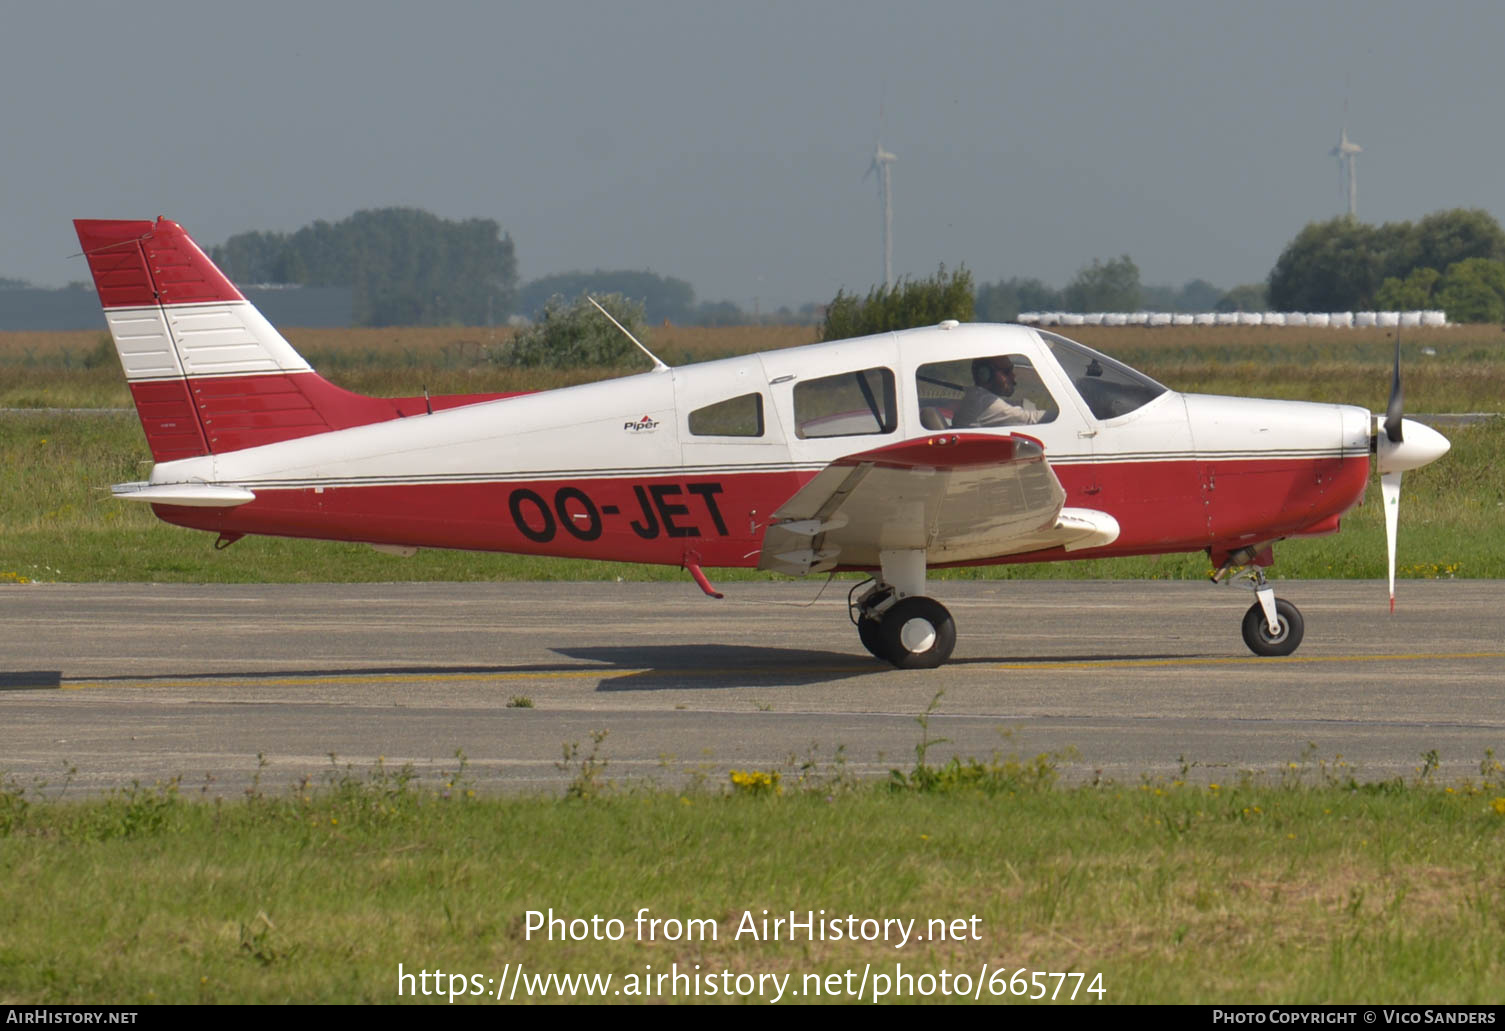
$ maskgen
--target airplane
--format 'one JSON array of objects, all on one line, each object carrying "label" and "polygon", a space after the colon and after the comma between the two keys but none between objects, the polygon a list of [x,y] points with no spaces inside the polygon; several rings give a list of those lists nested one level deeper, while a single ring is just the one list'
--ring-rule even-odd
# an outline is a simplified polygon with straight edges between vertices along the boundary
[{"label": "airplane", "polygon": [[[76,220],[76,228],[154,460],[148,480],[114,486],[116,498],[144,503],[168,523],[215,533],[220,548],[248,534],[355,541],[406,555],[425,546],[682,566],[706,594],[721,598],[702,567],[751,567],[796,576],[845,571],[869,573],[848,595],[848,613],[866,650],[899,668],[936,668],[952,656],[955,620],[927,588],[929,568],[1203,551],[1210,556],[1214,581],[1238,582],[1256,594],[1241,623],[1244,642],[1257,656],[1289,656],[1303,640],[1304,619],[1264,576],[1278,540],[1337,532],[1341,518],[1365,493],[1372,463],[1381,472],[1393,612],[1396,522],[1402,473],[1441,458],[1450,443],[1433,429],[1403,417],[1398,341],[1390,401],[1383,416],[1354,406],[1180,394],[1110,357],[1047,330],[1017,325],[942,324],[668,368],[654,356],[652,372],[540,392],[379,399],[347,392],[318,375],[176,223],[152,220]],[[995,403],[992,425],[967,414]]]}]

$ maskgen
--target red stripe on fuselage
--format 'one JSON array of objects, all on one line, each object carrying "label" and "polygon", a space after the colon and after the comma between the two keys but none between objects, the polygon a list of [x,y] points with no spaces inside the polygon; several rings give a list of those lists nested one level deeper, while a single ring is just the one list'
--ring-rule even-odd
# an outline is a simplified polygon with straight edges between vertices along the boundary
[{"label": "red stripe on fuselage", "polygon": [[[767,517],[814,476],[812,472],[727,473],[658,477],[381,486],[259,491],[256,501],[230,510],[153,506],[165,521],[220,533],[248,533],[678,565],[692,552],[704,566],[756,566]],[[1361,498],[1368,474],[1368,456],[1350,458],[1099,463],[1063,466],[1056,469],[1068,494],[1067,505],[1108,511],[1120,522],[1121,536],[1110,546],[1078,552],[1004,557],[996,563],[1184,552],[1298,535],[1331,523]]]}]

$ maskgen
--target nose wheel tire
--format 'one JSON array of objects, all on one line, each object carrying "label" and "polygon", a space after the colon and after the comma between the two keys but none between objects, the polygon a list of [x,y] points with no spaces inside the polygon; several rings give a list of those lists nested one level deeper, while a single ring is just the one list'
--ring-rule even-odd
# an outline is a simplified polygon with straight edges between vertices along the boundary
[{"label": "nose wheel tire", "polygon": [[1272,634],[1262,606],[1257,602],[1246,612],[1242,624],[1242,634],[1247,645],[1254,654],[1262,656],[1284,656],[1292,654],[1301,643],[1304,632],[1304,621],[1297,607],[1285,599],[1276,599],[1275,603],[1279,633]]},{"label": "nose wheel tire", "polygon": [[[925,669],[938,667],[950,657],[955,644],[955,625],[947,609],[930,597],[914,596],[902,600],[884,612],[878,625],[884,650],[880,655],[900,669]],[[869,642],[864,635],[864,645]],[[863,630],[859,622],[859,634]]]}]

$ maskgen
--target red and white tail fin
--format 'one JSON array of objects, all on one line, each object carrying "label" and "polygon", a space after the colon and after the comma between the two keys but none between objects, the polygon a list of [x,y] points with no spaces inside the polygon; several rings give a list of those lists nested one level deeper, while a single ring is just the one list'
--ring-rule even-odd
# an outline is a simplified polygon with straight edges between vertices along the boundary
[{"label": "red and white tail fin", "polygon": [[176,222],[157,220],[75,220],[75,227],[93,278],[154,459],[158,462],[242,449],[505,395],[378,399],[347,392],[319,376],[288,342],[231,283]]}]

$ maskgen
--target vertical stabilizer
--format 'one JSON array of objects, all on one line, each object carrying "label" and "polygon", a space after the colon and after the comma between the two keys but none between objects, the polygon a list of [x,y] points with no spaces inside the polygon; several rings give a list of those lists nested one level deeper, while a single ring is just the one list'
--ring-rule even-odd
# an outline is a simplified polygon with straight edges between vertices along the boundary
[{"label": "vertical stabilizer", "polygon": [[[423,398],[378,399],[351,393],[324,380],[220,271],[177,222],[158,220],[75,220],[75,226],[154,459],[158,462],[236,450],[424,412],[430,408]],[[505,395],[469,395],[432,398],[432,408],[454,407]]]}]

